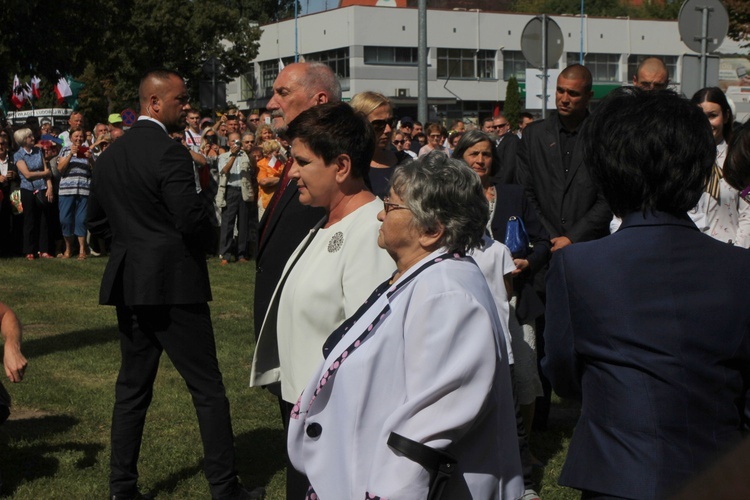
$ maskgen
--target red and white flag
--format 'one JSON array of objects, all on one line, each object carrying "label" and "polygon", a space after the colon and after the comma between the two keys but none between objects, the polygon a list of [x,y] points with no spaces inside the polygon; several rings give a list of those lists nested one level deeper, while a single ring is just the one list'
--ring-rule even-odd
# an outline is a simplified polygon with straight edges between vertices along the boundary
[{"label": "red and white flag", "polygon": [[31,79],[31,90],[32,94],[35,99],[39,99],[41,96],[40,88],[41,80],[37,76],[33,76]]},{"label": "red and white flag", "polygon": [[11,100],[17,109],[21,108],[26,100],[26,96],[24,90],[19,81],[17,73],[14,78],[12,92]]},{"label": "red and white flag", "polygon": [[72,92],[70,87],[67,81],[64,77],[61,77],[55,87],[55,93],[57,97],[58,102],[62,103],[65,98],[71,96]]}]

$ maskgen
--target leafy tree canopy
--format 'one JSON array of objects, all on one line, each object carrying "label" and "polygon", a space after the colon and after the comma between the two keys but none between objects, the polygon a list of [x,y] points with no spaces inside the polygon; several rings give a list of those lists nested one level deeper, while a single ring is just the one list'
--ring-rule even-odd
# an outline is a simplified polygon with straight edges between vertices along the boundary
[{"label": "leafy tree canopy", "polygon": [[[58,78],[57,70],[87,84],[79,99],[83,111],[93,111],[101,120],[109,113],[134,105],[137,100],[137,88],[140,76],[150,68],[167,67],[178,71],[186,77],[193,101],[197,102],[199,81],[206,78],[202,73],[203,62],[213,57],[217,58],[222,69],[219,80],[227,81],[247,72],[257,53],[260,31],[255,20],[263,17],[263,9],[269,8],[268,0],[210,2],[187,0],[80,0],[74,3],[36,0],[5,0],[9,7],[0,10],[0,61],[0,93],[7,99],[13,76],[16,72],[25,82],[32,74],[43,78],[43,92],[50,92]],[[269,12],[276,13],[275,7]]]}]

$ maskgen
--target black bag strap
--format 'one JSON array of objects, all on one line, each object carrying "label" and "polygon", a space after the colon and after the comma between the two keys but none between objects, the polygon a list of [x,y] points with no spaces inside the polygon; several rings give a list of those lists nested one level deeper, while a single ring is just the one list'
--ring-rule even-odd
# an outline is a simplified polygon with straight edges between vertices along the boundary
[{"label": "black bag strap", "polygon": [[437,500],[441,499],[444,486],[456,468],[457,460],[454,456],[444,451],[435,449],[400,435],[392,431],[387,442],[388,446],[397,451],[407,458],[419,464],[427,470],[430,476],[430,483],[428,493],[427,500]]}]

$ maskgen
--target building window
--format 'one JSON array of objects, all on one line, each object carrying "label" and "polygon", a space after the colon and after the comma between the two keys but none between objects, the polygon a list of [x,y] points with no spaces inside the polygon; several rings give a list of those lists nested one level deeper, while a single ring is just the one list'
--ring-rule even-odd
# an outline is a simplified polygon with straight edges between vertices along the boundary
[{"label": "building window", "polygon": [[517,81],[521,82],[525,81],[525,71],[528,66],[527,62],[521,51],[517,51],[503,50],[503,80],[508,81],[511,77],[515,77]]},{"label": "building window", "polygon": [[[590,70],[594,82],[620,82],[619,71],[620,54],[595,54],[591,53],[584,56],[584,65]],[[578,64],[580,59],[579,54],[570,52],[567,56],[567,65]]]},{"label": "building window", "polygon": [[249,71],[240,77],[241,81],[240,80],[241,91],[240,100],[249,100],[254,99],[256,95],[257,85],[255,73],[255,66],[256,65],[252,64]]},{"label": "building window", "polygon": [[294,57],[287,57],[285,58],[260,62],[261,87],[260,88],[261,97],[266,97],[270,98],[273,94],[273,84],[280,71],[280,63],[285,66],[294,62]]},{"label": "building window", "polygon": [[418,49],[414,47],[388,47],[364,46],[364,64],[401,65],[416,66],[418,63]]},{"label": "building window", "polygon": [[320,62],[328,65],[338,77],[348,79],[350,74],[349,63],[349,47],[308,54],[304,56],[305,62]]},{"label": "building window", "polygon": [[483,79],[495,79],[495,51],[489,50],[453,49],[437,48],[437,78],[472,79],[476,78]]},{"label": "building window", "polygon": [[[663,60],[668,70],[669,78],[670,82],[679,83],[679,75],[677,71],[678,56],[656,56]],[[644,59],[648,57],[654,57],[649,55],[641,55],[631,54],[628,58],[628,73],[626,77],[627,81],[631,81],[636,73],[638,64]]]}]

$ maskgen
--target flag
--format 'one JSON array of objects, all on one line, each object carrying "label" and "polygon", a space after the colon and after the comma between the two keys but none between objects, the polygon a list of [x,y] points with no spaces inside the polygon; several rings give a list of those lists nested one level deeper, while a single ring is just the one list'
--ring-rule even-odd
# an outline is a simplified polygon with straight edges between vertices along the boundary
[{"label": "flag", "polygon": [[285,66],[281,58],[279,58],[278,68],[280,73],[284,68],[285,68]]},{"label": "flag", "polygon": [[37,76],[33,76],[31,79],[31,90],[32,94],[35,99],[39,99],[41,96],[40,87],[41,81]]},{"label": "flag", "polygon": [[59,104],[62,104],[63,100],[67,97],[71,96],[72,92],[69,84],[67,80],[63,77],[61,77],[55,87],[55,92]]},{"label": "flag", "polygon": [[13,83],[11,100],[14,105],[19,110],[23,105],[26,99],[25,93],[16,73]]}]

